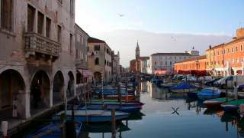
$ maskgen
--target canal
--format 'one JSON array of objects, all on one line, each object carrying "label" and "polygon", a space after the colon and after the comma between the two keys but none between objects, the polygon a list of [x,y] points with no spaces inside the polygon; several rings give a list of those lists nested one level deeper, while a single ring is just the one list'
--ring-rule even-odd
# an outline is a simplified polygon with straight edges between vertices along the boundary
[{"label": "canal", "polygon": [[[158,88],[154,85],[150,83],[146,82],[141,85],[142,90],[140,98],[141,102],[145,103],[139,115],[136,119],[126,120],[122,121],[123,128],[117,129],[116,137],[121,138],[179,138],[177,137],[186,138],[201,138],[205,137],[210,138],[239,138],[244,137],[244,121],[236,119],[236,115],[230,114],[225,114],[220,110],[207,110],[206,108],[202,107],[200,102],[196,101],[188,102],[186,95],[172,94],[167,92],[167,90]],[[106,127],[102,125],[101,126],[97,126],[96,130],[88,132],[89,131],[84,130],[83,137],[96,138],[111,138],[112,134],[105,130],[100,129]]]}]

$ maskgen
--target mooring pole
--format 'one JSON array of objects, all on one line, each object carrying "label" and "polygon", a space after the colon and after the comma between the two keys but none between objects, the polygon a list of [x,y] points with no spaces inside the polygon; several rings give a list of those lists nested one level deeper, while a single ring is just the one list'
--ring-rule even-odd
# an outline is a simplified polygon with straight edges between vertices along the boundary
[{"label": "mooring pole", "polygon": [[115,113],[115,109],[113,109],[111,110],[112,120],[112,138],[116,138],[116,126]]}]

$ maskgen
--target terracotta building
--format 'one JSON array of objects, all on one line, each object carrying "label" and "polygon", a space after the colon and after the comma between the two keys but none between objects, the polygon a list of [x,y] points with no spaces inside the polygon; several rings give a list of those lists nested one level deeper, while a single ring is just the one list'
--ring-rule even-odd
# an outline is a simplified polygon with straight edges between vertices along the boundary
[{"label": "terracotta building", "polygon": [[[174,66],[175,68],[175,72],[179,73],[179,71],[185,71],[198,70],[202,70],[205,68],[206,72],[211,75],[216,76],[240,75],[244,75],[244,28],[240,28],[236,30],[236,37],[234,37],[232,41],[214,46],[209,46],[209,47],[206,51],[206,58],[205,60],[203,56],[201,57],[197,57],[201,59],[191,59],[176,63]],[[197,62],[201,66],[197,67]]]},{"label": "terracotta building", "polygon": [[147,65],[143,65],[143,67],[140,66],[142,66],[141,64],[146,62],[149,58],[150,57],[141,57],[140,54],[140,48],[138,42],[137,43],[137,44],[135,52],[135,59],[131,60],[130,63],[130,72],[134,72],[134,73],[138,72],[143,73],[141,72],[146,73],[145,70],[146,70],[145,66]]},{"label": "terracotta building", "polygon": [[206,56],[204,55],[205,56],[192,57],[192,58],[181,61],[174,64],[174,73],[179,74],[187,74],[200,75],[198,76],[202,75],[206,75]]},{"label": "terracotta building", "polygon": [[218,76],[218,75],[223,76],[231,75],[243,74],[244,64],[243,66],[244,60],[244,28],[240,28],[236,30],[236,37],[233,38],[233,40],[227,43],[222,44],[212,47],[211,45],[206,51],[207,61],[206,65],[207,64],[206,70],[212,74]]}]

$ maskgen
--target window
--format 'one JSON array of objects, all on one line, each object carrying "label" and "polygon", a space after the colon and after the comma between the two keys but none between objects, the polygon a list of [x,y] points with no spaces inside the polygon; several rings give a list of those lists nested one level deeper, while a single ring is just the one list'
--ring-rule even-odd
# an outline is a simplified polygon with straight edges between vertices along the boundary
[{"label": "window", "polygon": [[42,13],[38,12],[38,32],[39,34],[43,34],[43,29],[44,19],[44,15]]},{"label": "window", "polygon": [[240,51],[242,51],[242,46],[241,44]]},{"label": "window", "polygon": [[2,0],[1,3],[1,28],[5,29],[9,31],[12,31],[13,27],[13,14],[12,16],[13,12],[13,0]]},{"label": "window", "polygon": [[238,47],[236,47],[236,53],[238,51]]},{"label": "window", "polygon": [[46,37],[50,38],[51,24],[51,18],[50,20],[47,16],[46,21]]},{"label": "window", "polygon": [[99,65],[99,58],[96,58],[95,61],[95,65]]},{"label": "window", "polygon": [[72,44],[73,35],[71,33],[70,35],[70,46],[69,44],[70,48],[69,46],[69,52],[72,53],[72,46],[73,42]]},{"label": "window", "polygon": [[84,41],[82,36],[80,36],[81,45],[85,44],[84,43],[83,41]]},{"label": "window", "polygon": [[61,30],[62,32],[61,27],[59,24],[57,27],[58,28],[57,33],[57,39],[59,43],[61,43],[61,39],[62,35],[60,34],[62,33]]},{"label": "window", "polygon": [[27,27],[28,31],[29,32],[34,32],[34,27],[35,13],[35,8],[31,7],[33,6],[28,5],[28,18],[27,16],[28,20],[27,18],[28,22],[27,20],[28,24],[27,23],[28,29]]},{"label": "window", "polygon": [[70,15],[71,15],[75,14],[73,13],[74,9],[74,1],[72,0],[70,0]]},{"label": "window", "polygon": [[100,51],[100,45],[95,45],[94,47],[94,51]]},{"label": "window", "polygon": [[80,50],[76,49],[76,55],[75,53],[76,59],[79,59],[79,51]]}]

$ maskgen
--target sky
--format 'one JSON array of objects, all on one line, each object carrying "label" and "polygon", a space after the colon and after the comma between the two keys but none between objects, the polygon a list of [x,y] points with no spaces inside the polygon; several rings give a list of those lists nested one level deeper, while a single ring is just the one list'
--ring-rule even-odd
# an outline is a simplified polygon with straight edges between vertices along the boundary
[{"label": "sky", "polygon": [[137,41],[139,42],[141,52],[141,56],[149,56],[154,53],[175,52],[183,52],[186,50],[191,50],[192,47],[200,51],[201,54],[204,54],[209,45],[215,45],[230,41],[235,35],[236,28],[244,27],[244,16],[241,14],[244,13],[244,0],[76,0],[76,23],[88,33],[92,37],[104,40],[115,52],[120,51],[121,64],[126,67],[129,66],[129,61],[135,58],[135,49]]}]

